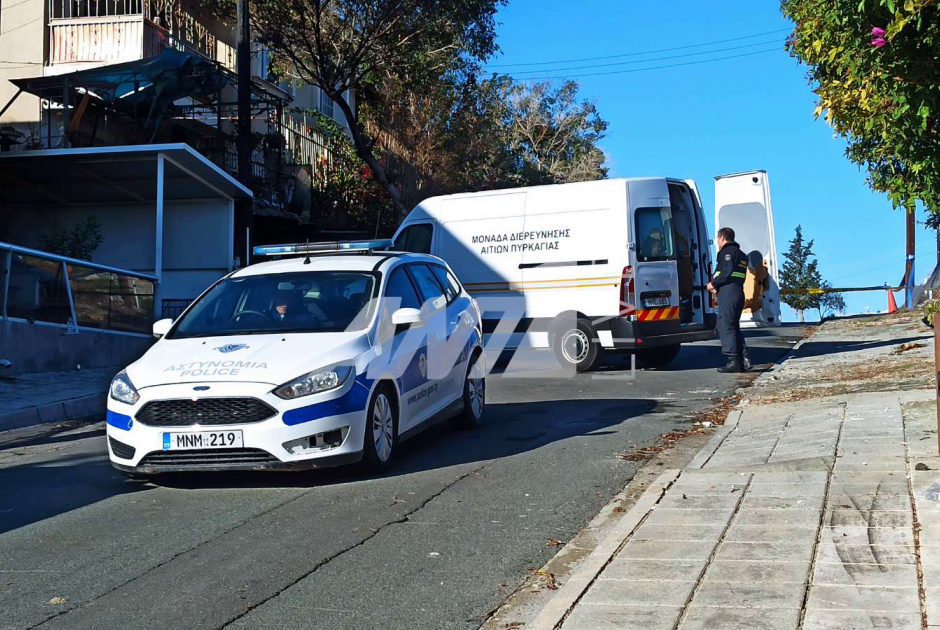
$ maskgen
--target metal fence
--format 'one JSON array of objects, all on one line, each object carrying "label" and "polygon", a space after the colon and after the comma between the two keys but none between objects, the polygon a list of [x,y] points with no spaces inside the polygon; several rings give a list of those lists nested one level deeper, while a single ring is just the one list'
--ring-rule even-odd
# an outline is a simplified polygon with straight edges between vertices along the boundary
[{"label": "metal fence", "polygon": [[193,298],[161,298],[162,313],[160,317],[164,318],[177,319],[182,313],[194,300]]},{"label": "metal fence", "polygon": [[78,332],[79,326],[104,330],[150,334],[152,329],[154,308],[154,286],[158,279],[154,275],[117,268],[0,242],[0,317],[5,321],[10,318],[66,325],[70,331]]}]

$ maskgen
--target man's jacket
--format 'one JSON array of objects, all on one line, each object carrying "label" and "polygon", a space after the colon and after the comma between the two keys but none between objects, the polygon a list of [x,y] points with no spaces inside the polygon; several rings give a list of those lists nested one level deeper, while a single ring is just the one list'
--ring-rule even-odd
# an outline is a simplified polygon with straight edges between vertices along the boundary
[{"label": "man's jacket", "polygon": [[727,285],[735,285],[743,287],[746,277],[748,264],[746,255],[740,249],[739,245],[734,241],[726,244],[718,253],[716,270],[712,282],[713,286],[717,289]]}]

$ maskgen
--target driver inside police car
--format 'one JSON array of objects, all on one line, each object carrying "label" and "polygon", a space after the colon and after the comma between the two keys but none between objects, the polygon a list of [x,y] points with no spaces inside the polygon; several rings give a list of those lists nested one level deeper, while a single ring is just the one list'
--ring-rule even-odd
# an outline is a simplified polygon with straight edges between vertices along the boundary
[{"label": "driver inside police car", "polygon": [[275,295],[271,312],[271,316],[274,321],[281,321],[297,319],[305,314],[303,306],[303,299],[300,293],[292,291],[278,291]]}]

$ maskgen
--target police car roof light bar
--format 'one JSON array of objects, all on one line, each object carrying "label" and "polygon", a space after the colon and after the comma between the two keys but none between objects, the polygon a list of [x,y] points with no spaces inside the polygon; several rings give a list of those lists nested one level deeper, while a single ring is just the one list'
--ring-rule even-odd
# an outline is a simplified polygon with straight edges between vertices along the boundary
[{"label": "police car roof light bar", "polygon": [[252,253],[256,256],[308,256],[312,254],[359,253],[365,253],[389,249],[394,241],[388,239],[379,239],[375,240],[351,241],[332,241],[313,243],[300,243],[262,246],[255,246]]}]

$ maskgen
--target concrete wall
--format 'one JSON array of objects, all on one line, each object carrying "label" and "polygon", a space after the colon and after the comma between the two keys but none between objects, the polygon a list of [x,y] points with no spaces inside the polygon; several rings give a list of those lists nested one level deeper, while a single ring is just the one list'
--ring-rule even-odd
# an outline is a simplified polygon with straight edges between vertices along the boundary
[{"label": "concrete wall", "polygon": [[[8,237],[13,243],[42,250],[42,236],[59,227],[70,229],[80,220],[93,215],[102,226],[103,242],[93,257],[94,262],[126,269],[152,273],[154,269],[156,223],[154,206],[146,204],[69,207],[43,205],[3,207],[0,219],[6,223]],[[229,206],[227,201],[166,202],[164,213],[164,240],[162,298],[193,298],[229,270],[231,241]]]},{"label": "concrete wall", "polygon": [[0,320],[0,359],[11,360],[13,375],[36,372],[72,370],[79,364],[84,368],[115,366],[124,366],[138,359],[155,342],[153,338],[134,335],[108,333],[81,329],[78,334],[65,335],[65,327]]},{"label": "concrete wall", "polygon": [[[16,88],[6,79],[39,76],[43,74],[45,43],[45,0],[0,1],[0,57],[3,61],[0,65],[0,109],[16,92]],[[23,123],[33,123],[37,133],[40,116],[39,98],[22,93],[15,103],[0,119],[0,124]],[[15,125],[20,131],[28,132],[27,125]]]}]

